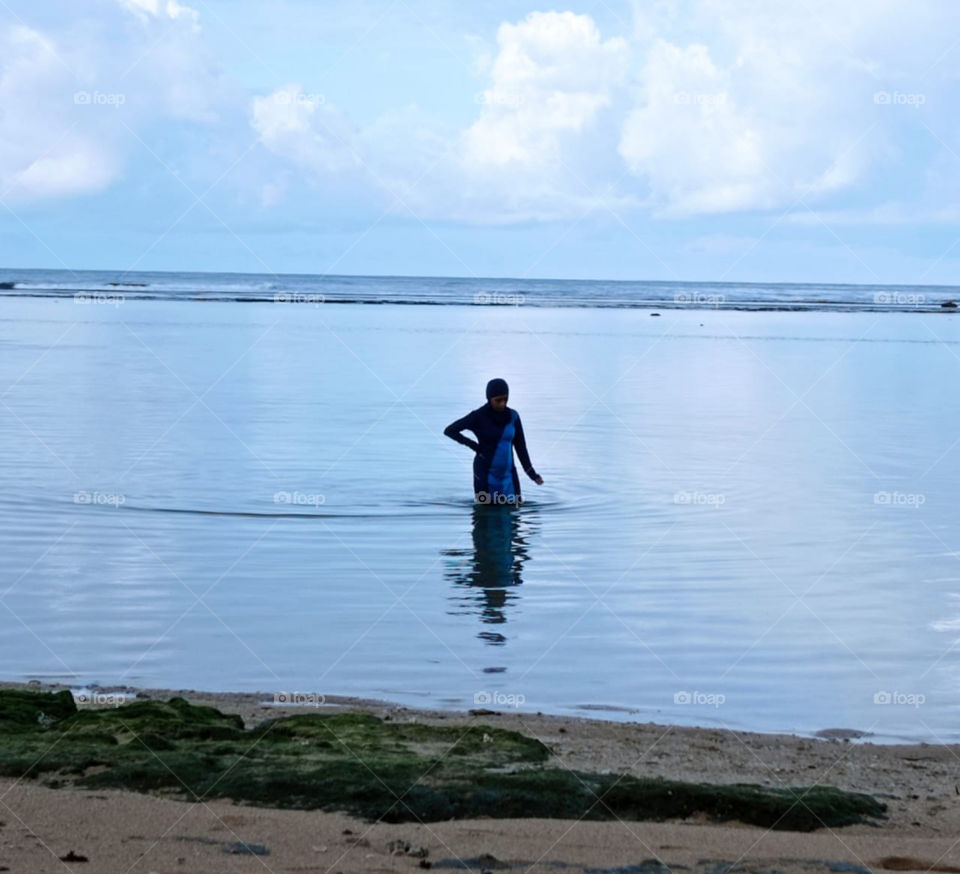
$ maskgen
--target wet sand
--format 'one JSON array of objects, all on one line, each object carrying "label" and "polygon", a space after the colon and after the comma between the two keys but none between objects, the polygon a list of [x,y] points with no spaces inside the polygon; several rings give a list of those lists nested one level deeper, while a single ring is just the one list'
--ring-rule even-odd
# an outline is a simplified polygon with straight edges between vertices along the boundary
[{"label": "wet sand", "polygon": [[[372,824],[343,814],[257,808],[221,800],[193,802],[113,790],[49,789],[27,780],[0,779],[0,869],[14,872],[81,871],[308,871],[351,872],[436,870],[605,871],[640,874],[679,866],[714,874],[736,864],[741,871],[855,871],[850,866],[873,870],[960,871],[960,749],[954,746],[910,745],[895,746],[837,740],[515,713],[416,710],[381,702],[331,698],[326,708],[368,713],[384,719],[450,725],[490,724],[539,738],[555,752],[557,764],[575,769],[714,783],[750,782],[773,787],[825,785],[873,795],[888,805],[887,820],[807,833],[775,831],[733,823],[717,825],[699,818],[661,823],[518,819],[482,819],[413,824]],[[264,705],[268,695],[192,692],[188,690],[128,690],[144,698],[165,699],[174,695],[241,715],[247,724],[305,710]],[[0,684],[0,688],[59,689],[62,685]]]}]

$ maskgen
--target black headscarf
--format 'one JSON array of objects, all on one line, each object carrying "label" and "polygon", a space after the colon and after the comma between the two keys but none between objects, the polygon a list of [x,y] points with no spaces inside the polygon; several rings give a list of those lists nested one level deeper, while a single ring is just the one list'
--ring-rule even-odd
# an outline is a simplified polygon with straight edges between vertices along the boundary
[{"label": "black headscarf", "polygon": [[505,424],[509,421],[510,415],[509,410],[498,411],[493,409],[489,402],[491,398],[509,394],[508,385],[506,381],[500,378],[494,378],[487,383],[486,390],[486,394],[489,409],[494,421],[498,424]]},{"label": "black headscarf", "polygon": [[509,394],[508,384],[501,378],[494,378],[487,383],[486,390],[486,398],[489,400],[494,397]]}]

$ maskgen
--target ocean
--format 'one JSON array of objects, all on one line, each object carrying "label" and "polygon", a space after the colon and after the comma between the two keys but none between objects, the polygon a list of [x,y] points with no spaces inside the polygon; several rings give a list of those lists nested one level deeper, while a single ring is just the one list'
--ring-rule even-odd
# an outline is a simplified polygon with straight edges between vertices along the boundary
[{"label": "ocean", "polygon": [[89,297],[94,301],[157,300],[210,302],[347,303],[419,305],[497,305],[537,307],[618,308],[698,308],[764,310],[900,311],[942,312],[960,305],[960,287],[930,286],[891,286],[721,282],[607,281],[484,278],[339,276],[166,272],[137,272],[5,269],[0,274],[0,292],[10,295],[45,297]]},{"label": "ocean", "polygon": [[[94,272],[0,270],[0,552],[4,556],[0,595],[0,679],[233,691],[373,697],[429,707],[484,707],[805,734],[839,726],[891,740],[959,741],[960,571],[957,380],[960,375],[960,288]],[[519,508],[474,506],[469,450],[443,436],[443,427],[484,402],[483,387],[494,375],[507,379],[542,486],[520,476],[526,502]]]}]

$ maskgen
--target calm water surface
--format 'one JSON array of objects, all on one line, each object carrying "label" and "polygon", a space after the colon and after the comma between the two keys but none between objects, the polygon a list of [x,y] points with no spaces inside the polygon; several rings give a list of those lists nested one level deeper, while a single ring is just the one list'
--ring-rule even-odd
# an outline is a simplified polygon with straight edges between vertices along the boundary
[{"label": "calm water surface", "polygon": [[[423,706],[495,706],[636,720],[806,732],[837,726],[872,731],[879,737],[960,741],[960,539],[958,505],[960,322],[948,314],[909,312],[753,312],[529,307],[300,305],[134,300],[79,305],[71,299],[14,296],[0,300],[0,470],[1,678],[205,689],[315,692],[372,696]],[[445,425],[483,402],[483,386],[494,375],[507,378],[543,487],[522,479],[527,504],[516,510],[472,506],[470,452],[441,435]]]}]

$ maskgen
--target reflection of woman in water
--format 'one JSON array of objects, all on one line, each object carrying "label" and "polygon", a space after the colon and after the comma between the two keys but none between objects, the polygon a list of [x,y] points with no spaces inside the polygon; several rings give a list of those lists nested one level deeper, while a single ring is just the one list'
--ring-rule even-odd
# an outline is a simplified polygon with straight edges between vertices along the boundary
[{"label": "reflection of woman in water", "polygon": [[[523,469],[534,482],[541,485],[544,481],[531,465],[519,413],[507,407],[508,385],[503,379],[491,379],[486,388],[487,403],[447,426],[444,434],[474,450],[476,454],[473,465],[475,499],[478,503],[501,504],[520,504],[522,498],[518,474],[513,461],[514,446]],[[471,440],[461,434],[464,429],[476,434],[477,441]]]},{"label": "reflection of woman in water", "polygon": [[529,559],[528,540],[534,529],[531,525],[533,508],[525,508],[520,512],[505,511],[479,504],[474,506],[472,523],[473,549],[445,549],[442,554],[448,558],[444,574],[457,588],[451,599],[455,604],[465,606],[471,612],[477,612],[488,629],[478,634],[479,638],[492,645],[503,645],[507,639],[500,630],[489,629],[490,625],[502,625],[507,622],[507,608],[518,600],[518,587],[522,582],[523,565]]}]

